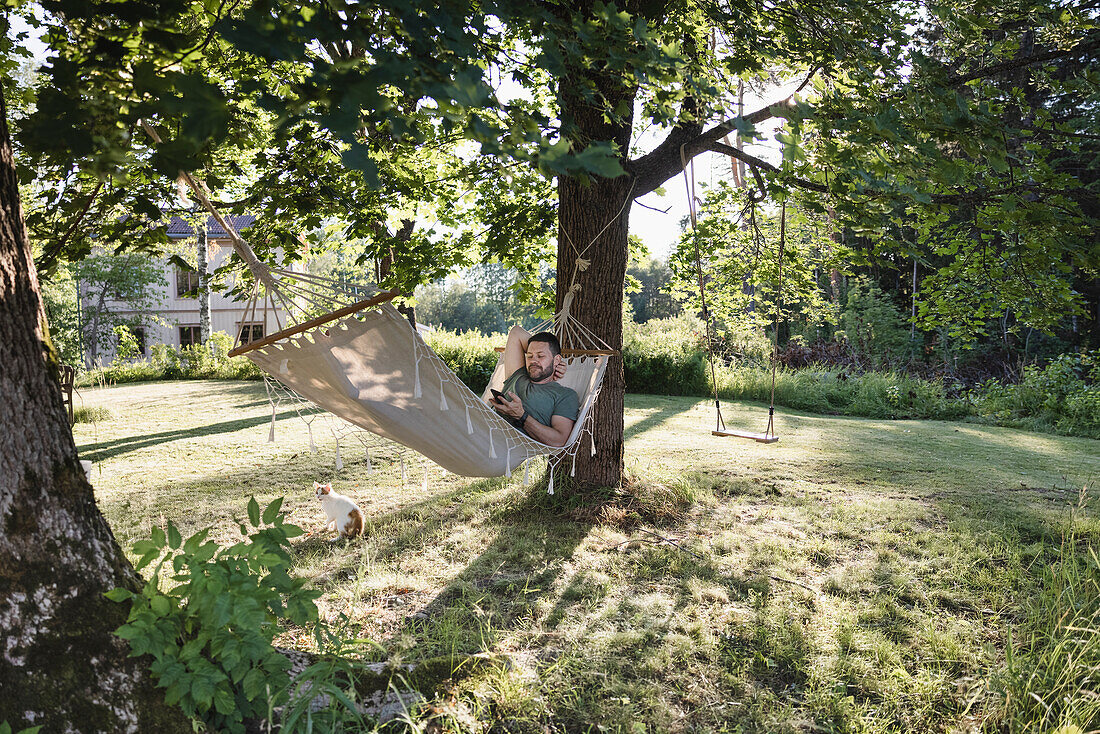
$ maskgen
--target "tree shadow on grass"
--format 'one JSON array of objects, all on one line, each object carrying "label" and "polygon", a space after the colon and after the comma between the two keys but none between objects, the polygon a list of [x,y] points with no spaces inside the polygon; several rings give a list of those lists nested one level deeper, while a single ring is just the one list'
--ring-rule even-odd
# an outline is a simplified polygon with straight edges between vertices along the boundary
[{"label": "tree shadow on grass", "polygon": [[[516,499],[514,506],[498,508],[484,525],[496,533],[490,543],[441,589],[429,598],[420,597],[404,611],[403,619],[383,647],[403,644],[403,637],[416,640],[417,655],[428,657],[439,655],[470,655],[490,651],[498,639],[537,615],[536,608],[546,606],[545,600],[553,596],[559,580],[578,548],[588,536],[594,523],[564,518],[558,508],[542,502],[539,496],[545,484],[537,483],[526,490],[512,491],[507,497]],[[413,532],[389,542],[386,552],[396,559],[416,541]],[[468,487],[449,495],[455,497],[472,488]]]},{"label": "tree shadow on grass", "polygon": [[[667,422],[670,418],[693,408],[692,404],[685,408],[682,403],[656,399],[657,409],[624,429],[624,440],[628,440],[651,430],[658,429]],[[652,396],[643,396],[650,399]]]},{"label": "tree shadow on grass", "polygon": [[[266,415],[212,424],[202,425],[191,428],[156,433],[122,437],[112,440],[91,442],[77,445],[78,452],[81,457],[94,463],[119,456],[133,451],[174,441],[230,433],[267,424],[271,421],[271,415]],[[276,415],[276,419],[290,418],[297,414],[293,411],[285,411]]]}]

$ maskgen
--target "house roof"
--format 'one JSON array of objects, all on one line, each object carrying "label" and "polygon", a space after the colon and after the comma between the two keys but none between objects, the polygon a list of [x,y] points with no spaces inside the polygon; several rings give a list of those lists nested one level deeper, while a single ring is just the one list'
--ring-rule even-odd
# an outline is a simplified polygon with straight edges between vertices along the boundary
[{"label": "house roof", "polygon": [[[168,224],[167,233],[170,238],[177,239],[182,239],[194,236],[194,231],[188,222],[177,216],[173,216]],[[239,232],[246,229],[256,221],[256,215],[238,215],[224,217],[231,226]],[[228,238],[228,235],[212,216],[207,218],[206,227],[208,239],[221,239]]]}]

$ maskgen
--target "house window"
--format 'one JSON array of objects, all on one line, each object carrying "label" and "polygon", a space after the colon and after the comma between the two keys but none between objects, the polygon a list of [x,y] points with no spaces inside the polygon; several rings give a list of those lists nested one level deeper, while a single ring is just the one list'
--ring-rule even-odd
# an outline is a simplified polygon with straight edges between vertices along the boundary
[{"label": "house window", "polygon": [[182,347],[190,346],[196,344],[201,344],[201,326],[178,326],[180,345]]},{"label": "house window", "polygon": [[146,346],[146,333],[144,327],[131,327],[131,330],[137,343],[138,355],[143,357],[147,355]]},{"label": "house window", "polygon": [[[144,328],[130,325],[126,325],[125,329],[132,335],[136,349],[136,353],[126,355],[129,357],[142,357],[146,356],[146,333]],[[123,345],[123,339],[120,334],[118,341],[118,349],[122,351]]]},{"label": "house window", "polygon": [[198,295],[200,274],[195,270],[188,270],[177,266],[176,269],[176,292],[178,298],[196,298]]},{"label": "house window", "polygon": [[264,337],[264,325],[261,323],[253,323],[251,324],[241,324],[240,329],[238,342],[242,345],[257,341]]}]

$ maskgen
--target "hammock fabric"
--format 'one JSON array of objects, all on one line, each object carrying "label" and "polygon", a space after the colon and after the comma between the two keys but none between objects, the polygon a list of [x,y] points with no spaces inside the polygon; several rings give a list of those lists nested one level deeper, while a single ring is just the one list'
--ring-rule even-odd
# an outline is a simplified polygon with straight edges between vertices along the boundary
[{"label": "hammock fabric", "polygon": [[600,387],[608,359],[607,355],[572,357],[561,385],[574,389],[580,397],[580,414],[564,447],[553,447],[534,440],[519,431],[485,403],[490,388],[500,389],[506,377],[501,357],[484,396],[474,394],[424,342],[408,322],[390,303],[384,303],[374,310],[358,313],[290,338],[270,343],[244,353],[260,368],[313,403],[362,428],[414,450],[453,473],[468,476],[506,476],[530,457],[546,455],[551,458],[551,470],[566,457],[575,455]]}]

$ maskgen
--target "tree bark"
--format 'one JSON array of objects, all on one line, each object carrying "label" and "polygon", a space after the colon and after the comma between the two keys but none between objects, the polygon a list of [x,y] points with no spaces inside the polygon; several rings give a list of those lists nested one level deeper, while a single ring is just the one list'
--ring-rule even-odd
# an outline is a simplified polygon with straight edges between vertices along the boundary
[{"label": "tree bark", "polygon": [[[197,220],[196,224],[198,285],[198,298],[200,325],[200,337],[202,342],[208,349],[212,331],[211,318],[211,288],[209,268],[209,246],[206,213],[202,212],[201,220]],[[250,340],[253,335],[249,335]]]},{"label": "tree bark", "polygon": [[[573,283],[579,285],[570,314],[613,349],[621,351],[623,330],[622,309],[628,253],[628,221],[631,179],[599,180],[587,186],[576,179],[563,177],[559,181],[559,234],[557,276],[557,309],[562,309],[564,297]],[[621,485],[624,461],[623,420],[625,383],[621,356],[610,357],[599,398],[593,410],[592,425],[595,455],[585,447],[577,452],[575,478],[578,488]],[[581,271],[576,264],[578,258],[591,261],[586,270]]]},{"label": "tree bark", "polygon": [[[639,196],[634,175],[625,175],[614,179],[598,178],[589,181],[563,176],[558,179],[559,217],[556,306],[559,311],[572,284],[579,285],[570,314],[613,349],[622,350],[622,309],[628,254],[628,220],[632,199]],[[610,141],[621,151],[625,166],[631,137],[636,89],[614,74],[593,69],[575,69],[560,79],[559,98],[563,132],[579,151],[592,142]],[[595,453],[584,449],[577,452],[575,478],[578,489],[621,485],[623,469],[623,414],[625,383],[621,356],[610,358],[599,399],[594,407],[592,428]],[[596,88],[606,101],[607,108],[619,111],[619,117],[610,120],[603,106],[594,105],[584,89]],[[580,2],[577,12],[591,12],[587,2]],[[578,259],[591,263],[582,271]]]},{"label": "tree bark", "polygon": [[191,732],[190,724],[178,709],[168,708],[139,660],[128,658],[128,645],[111,633],[126,619],[127,608],[104,598],[103,593],[119,585],[137,590],[140,582],[94,502],[92,489],[81,470],[58,385],[56,356],[50,355],[41,299],[21,210],[3,99],[0,94],[0,426],[0,561],[0,722],[7,721],[16,730],[35,724],[50,732]]}]

